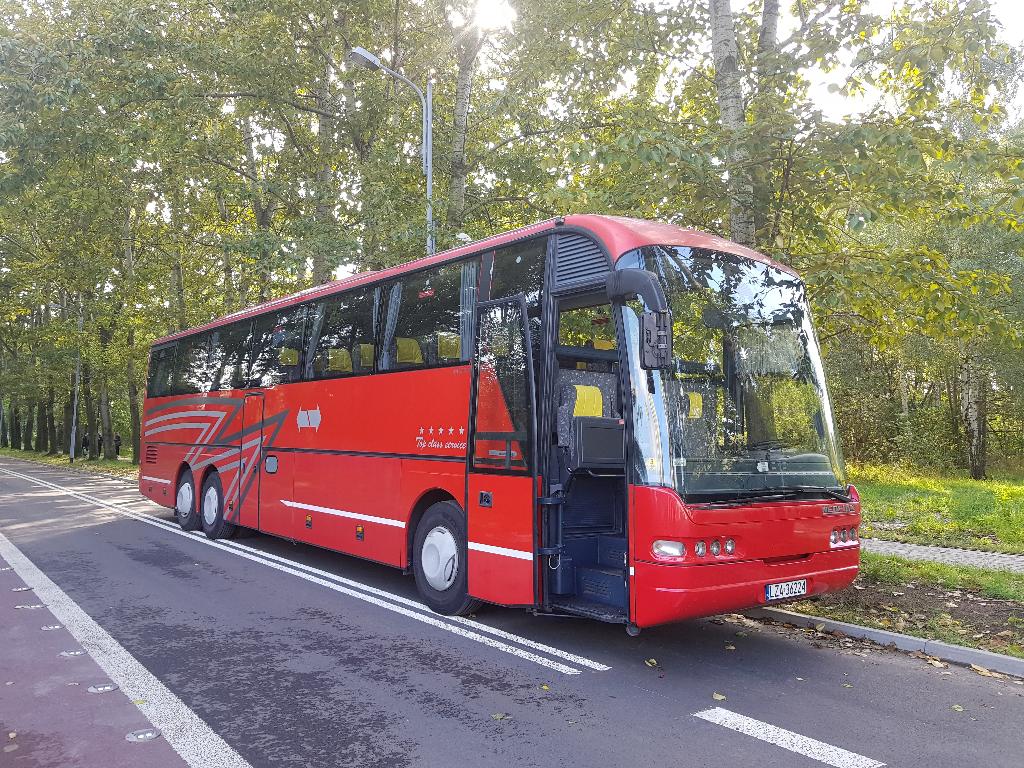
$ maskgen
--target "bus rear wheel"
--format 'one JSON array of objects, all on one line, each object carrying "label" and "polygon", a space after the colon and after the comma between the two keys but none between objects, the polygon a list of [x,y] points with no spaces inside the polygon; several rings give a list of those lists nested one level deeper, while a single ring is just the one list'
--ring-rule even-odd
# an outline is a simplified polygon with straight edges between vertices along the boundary
[{"label": "bus rear wheel", "polygon": [[197,530],[200,526],[199,516],[196,507],[196,498],[193,474],[190,468],[185,468],[179,478],[175,498],[175,518],[181,528],[187,531]]},{"label": "bus rear wheel", "polygon": [[447,615],[466,615],[476,610],[482,603],[468,595],[467,560],[467,542],[465,516],[460,507],[453,501],[443,501],[431,505],[423,515],[415,531],[413,551],[413,570],[418,591],[428,606],[436,612]]},{"label": "bus rear wheel", "polygon": [[236,527],[224,518],[224,505],[222,484],[217,472],[211,472],[204,481],[200,507],[202,514],[202,528],[208,538],[212,539],[231,538],[235,532]]}]

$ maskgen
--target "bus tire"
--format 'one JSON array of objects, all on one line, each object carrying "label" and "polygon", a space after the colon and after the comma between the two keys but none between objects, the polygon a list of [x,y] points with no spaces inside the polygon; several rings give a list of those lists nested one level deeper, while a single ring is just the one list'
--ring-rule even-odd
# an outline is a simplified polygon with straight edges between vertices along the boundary
[{"label": "bus tire", "polygon": [[175,518],[181,528],[186,531],[193,531],[198,529],[200,525],[193,474],[190,468],[186,467],[179,477],[175,495]]},{"label": "bus tire", "polygon": [[204,481],[202,494],[200,500],[201,522],[204,533],[208,538],[213,539],[231,538],[235,534],[236,526],[225,519],[224,512],[224,498],[222,486],[218,472],[211,472]]},{"label": "bus tire", "polygon": [[453,501],[442,501],[431,505],[424,513],[415,531],[413,547],[413,571],[417,588],[425,603],[435,612],[446,615],[466,615],[476,610],[482,603],[468,595],[466,517],[458,504]]}]

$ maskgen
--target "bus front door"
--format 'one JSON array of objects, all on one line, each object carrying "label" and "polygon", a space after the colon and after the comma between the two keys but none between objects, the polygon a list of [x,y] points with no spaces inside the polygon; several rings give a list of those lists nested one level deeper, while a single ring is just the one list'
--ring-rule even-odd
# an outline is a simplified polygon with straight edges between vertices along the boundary
[{"label": "bus front door", "polygon": [[239,439],[239,464],[237,493],[238,517],[238,524],[255,529],[259,528],[259,508],[261,452],[263,433],[264,399],[262,393],[255,393],[246,394],[243,405],[242,422]]},{"label": "bus front door", "polygon": [[521,295],[512,299],[481,303],[478,307],[473,386],[466,508],[468,515],[468,586],[470,595],[491,602],[508,605],[532,605],[535,601],[535,534],[537,487],[535,468],[535,408],[533,366],[525,300]]}]

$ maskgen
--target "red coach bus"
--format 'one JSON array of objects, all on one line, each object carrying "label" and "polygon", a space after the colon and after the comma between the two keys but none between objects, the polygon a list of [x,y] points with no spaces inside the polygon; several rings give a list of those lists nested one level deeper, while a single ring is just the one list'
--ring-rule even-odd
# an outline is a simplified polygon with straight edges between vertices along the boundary
[{"label": "red coach bus", "polygon": [[709,235],[664,224],[604,216],[577,215],[548,221],[382,271],[360,274],[231,315],[155,342],[150,355],[140,485],[143,495],[173,509],[181,527],[227,538],[240,526],[411,570],[424,602],[439,613],[466,614],[482,601],[620,622],[632,633],[645,626],[816,594],[849,586],[858,570],[860,506],[855,488],[846,484],[822,366],[802,281],[791,269],[747,248]]}]

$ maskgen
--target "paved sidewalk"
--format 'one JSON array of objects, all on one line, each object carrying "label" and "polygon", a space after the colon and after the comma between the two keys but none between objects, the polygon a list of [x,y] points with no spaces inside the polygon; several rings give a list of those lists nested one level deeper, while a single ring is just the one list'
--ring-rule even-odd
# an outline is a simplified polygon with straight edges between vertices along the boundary
[{"label": "paved sidewalk", "polygon": [[876,539],[863,538],[861,542],[862,550],[876,554],[896,556],[911,559],[937,562],[957,566],[965,566],[1024,573],[1024,555],[1020,555],[905,543]]}]

